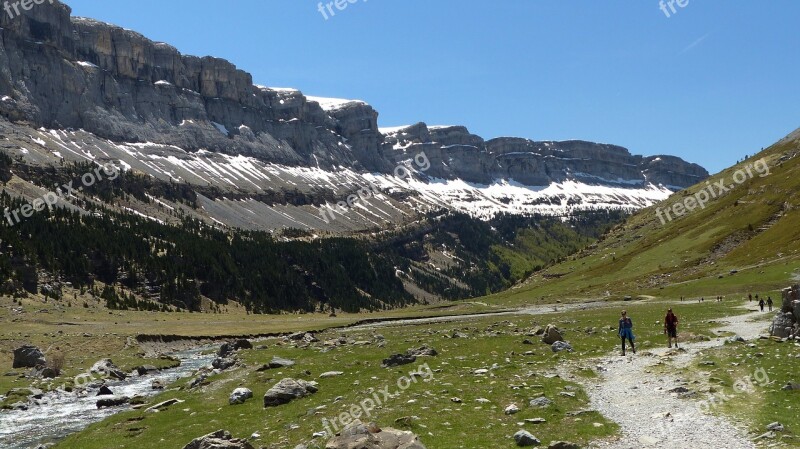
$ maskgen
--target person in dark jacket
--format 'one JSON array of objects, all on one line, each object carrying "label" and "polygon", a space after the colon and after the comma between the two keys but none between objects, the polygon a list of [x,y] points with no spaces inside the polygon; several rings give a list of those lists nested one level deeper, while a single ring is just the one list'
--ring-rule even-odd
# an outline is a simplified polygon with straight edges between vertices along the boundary
[{"label": "person in dark jacket", "polygon": [[763,298],[761,299],[760,299],[759,303],[758,303],[760,307],[761,312],[765,311],[764,310],[765,304],[766,304]]},{"label": "person in dark jacket", "polygon": [[678,320],[677,316],[673,312],[670,307],[667,312],[664,322],[664,332],[668,337],[668,347],[672,349],[672,340],[675,339],[675,347],[678,348],[678,343],[677,330]]},{"label": "person in dark jacket", "polygon": [[768,308],[770,312],[774,309],[773,308],[774,303],[771,297],[772,296],[769,296],[767,302]]},{"label": "person in dark jacket", "polygon": [[623,309],[619,323],[619,328],[618,332],[621,339],[622,347],[622,355],[625,356],[626,352],[626,338],[629,342],[634,354],[636,353],[634,341],[635,338],[632,330],[633,326],[632,320],[627,315],[627,311]]}]

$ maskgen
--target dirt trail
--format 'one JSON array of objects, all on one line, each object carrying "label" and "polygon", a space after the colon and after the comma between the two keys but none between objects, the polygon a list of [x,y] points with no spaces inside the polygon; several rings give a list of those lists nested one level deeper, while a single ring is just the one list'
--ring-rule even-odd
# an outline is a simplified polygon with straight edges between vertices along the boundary
[{"label": "dirt trail", "polygon": [[[596,364],[601,375],[599,384],[586,386],[593,408],[621,426],[621,438],[613,441],[595,442],[590,448],[615,449],[656,448],[670,447],[675,449],[702,448],[751,449],[756,447],[748,437],[746,429],[724,418],[706,413],[709,408],[702,398],[679,398],[677,394],[669,391],[679,387],[685,387],[691,390],[695,387],[674,374],[651,374],[649,369],[660,360],[667,361],[677,370],[697,361],[698,351],[723,345],[725,338],[717,338],[707,342],[681,344],[682,351],[670,351],[667,347],[640,351],[637,355],[620,356],[619,352],[601,359]],[[746,314],[718,320],[725,325],[716,330],[732,332],[748,340],[757,338],[768,326],[762,313],[751,312]],[[668,359],[661,359],[669,352],[673,355]]]}]

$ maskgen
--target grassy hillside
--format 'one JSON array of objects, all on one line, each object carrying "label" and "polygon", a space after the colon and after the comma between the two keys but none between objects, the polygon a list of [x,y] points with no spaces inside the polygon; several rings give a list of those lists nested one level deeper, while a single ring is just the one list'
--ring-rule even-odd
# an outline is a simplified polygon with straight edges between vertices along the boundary
[{"label": "grassy hillside", "polygon": [[[800,212],[797,208],[800,199],[800,133],[796,132],[762,152],[712,177],[707,181],[677,193],[664,202],[639,212],[615,228],[600,241],[565,261],[537,273],[523,285],[493,297],[498,303],[515,305],[543,301],[600,299],[642,295],[677,298],[769,292],[786,286],[795,276],[800,264]],[[676,203],[696,206],[678,217],[674,208]],[[697,207],[697,202],[707,198],[705,207]],[[720,181],[726,190],[720,193]]]}]

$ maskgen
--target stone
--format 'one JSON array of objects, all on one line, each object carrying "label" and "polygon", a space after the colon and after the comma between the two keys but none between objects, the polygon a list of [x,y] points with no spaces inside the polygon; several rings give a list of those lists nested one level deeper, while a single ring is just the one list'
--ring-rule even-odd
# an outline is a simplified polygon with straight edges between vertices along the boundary
[{"label": "stone", "polygon": [[264,407],[273,407],[289,403],[293,400],[305,397],[318,391],[318,383],[288,378],[287,378],[283,379],[267,391],[264,396]]},{"label": "stone", "polygon": [[336,377],[340,376],[344,374],[344,372],[338,371],[331,371],[320,374],[319,378],[327,378]]},{"label": "stone", "polygon": [[766,427],[768,431],[773,431],[780,432],[784,431],[784,427],[781,423],[777,422],[773,422]]},{"label": "stone", "polygon": [[220,358],[225,358],[232,354],[235,350],[234,346],[231,342],[226,342],[221,345],[216,355]]},{"label": "stone", "polygon": [[97,396],[110,396],[115,394],[112,391],[108,386],[104,385],[102,386],[101,386],[97,394]]},{"label": "stone", "polygon": [[250,389],[246,388],[236,388],[231,394],[229,398],[229,404],[231,405],[242,404],[249,399],[253,398],[253,393]]},{"label": "stone", "polygon": [[151,382],[151,390],[162,390],[167,386],[159,379],[153,379]]},{"label": "stone", "polygon": [[257,369],[258,372],[274,369],[289,367],[294,366],[295,362],[291,360],[278,357],[273,357],[273,359],[268,363]]},{"label": "stone", "polygon": [[546,344],[551,345],[558,341],[563,341],[563,337],[561,333],[558,328],[553,325],[548,325],[545,329],[542,337],[542,341]]},{"label": "stone", "polygon": [[155,413],[165,409],[170,406],[179,403],[186,402],[173,397],[172,399],[167,400],[154,405],[146,409],[145,408],[145,412],[150,413]]},{"label": "stone", "polygon": [[406,354],[410,356],[421,357],[428,356],[433,357],[438,355],[438,352],[434,349],[424,344],[422,347],[414,349],[409,349]]},{"label": "stone", "polygon": [[152,365],[144,365],[134,368],[134,369],[140,377],[148,374],[152,374],[158,372],[158,368]]},{"label": "stone", "polygon": [[107,398],[101,399],[96,402],[96,406],[98,409],[102,408],[106,408],[115,407],[127,404],[130,400],[130,398],[126,396],[115,396]]},{"label": "stone", "polygon": [[505,415],[512,415],[517,413],[521,410],[520,409],[516,404],[509,404],[504,410]]},{"label": "stone", "polygon": [[781,388],[783,391],[787,391],[800,390],[800,384],[789,382]]},{"label": "stone", "polygon": [[544,408],[549,406],[552,405],[552,401],[549,399],[543,396],[532,399],[529,403],[530,407],[540,408]]},{"label": "stone", "polygon": [[252,445],[244,439],[237,439],[233,438],[229,431],[219,430],[215,432],[196,439],[186,445],[183,449],[255,449]]},{"label": "stone", "polygon": [[226,370],[236,364],[236,360],[232,358],[221,358],[217,357],[212,362],[212,367],[219,370]]},{"label": "stone", "polygon": [[419,437],[411,432],[403,431],[390,428],[379,428],[373,424],[364,424],[359,420],[355,420],[344,428],[337,436],[333,438],[325,445],[325,449],[426,449],[424,445],[420,442]]},{"label": "stone", "polygon": [[97,362],[90,368],[90,372],[98,374],[106,378],[111,378],[119,380],[123,380],[127,378],[127,374],[122,371],[113,363],[111,359],[102,359]]},{"label": "stone", "polygon": [[45,356],[41,350],[35,346],[31,345],[23,345],[13,351],[13,364],[12,368],[34,368],[40,366],[44,366],[46,362]]},{"label": "stone", "polygon": [[382,365],[384,367],[394,367],[414,363],[416,360],[416,356],[404,354],[395,354],[383,360]]},{"label": "stone", "polygon": [[770,335],[779,338],[788,338],[791,334],[791,330],[794,325],[794,316],[790,313],[778,312],[776,315],[770,328]]},{"label": "stone", "polygon": [[245,339],[237,339],[233,344],[234,349],[236,350],[240,350],[244,349],[246,350],[253,349],[253,345],[252,344],[249,340]]},{"label": "stone", "polygon": [[542,424],[546,423],[546,419],[542,418],[527,418],[529,419],[525,419],[524,422],[530,424]]},{"label": "stone", "polygon": [[730,337],[728,340],[729,343],[734,343],[741,342],[743,343],[747,341],[742,337],[737,335],[736,336]]},{"label": "stone", "polygon": [[554,353],[556,353],[564,351],[572,352],[573,350],[572,346],[567,342],[563,341],[557,341],[552,344],[551,348]]},{"label": "stone", "polygon": [[581,449],[581,447],[577,444],[569,442],[561,441],[557,441],[559,442],[554,442],[549,445],[547,449]]},{"label": "stone", "polygon": [[517,445],[521,447],[533,446],[537,446],[541,444],[540,440],[539,440],[533,435],[529,431],[521,430],[515,433],[513,437]]}]

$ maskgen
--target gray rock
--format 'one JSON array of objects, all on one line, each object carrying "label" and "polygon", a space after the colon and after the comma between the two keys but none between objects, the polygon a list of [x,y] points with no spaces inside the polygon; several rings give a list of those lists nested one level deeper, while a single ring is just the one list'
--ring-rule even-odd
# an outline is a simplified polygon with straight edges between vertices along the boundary
[{"label": "gray rock", "polygon": [[325,447],[327,449],[425,449],[425,446],[420,442],[419,437],[410,432],[402,431],[391,428],[382,429],[373,424],[366,425],[359,420],[355,420],[342,430],[340,434],[328,441]]},{"label": "gray rock", "polygon": [[267,391],[264,397],[264,407],[272,407],[285,404],[299,398],[305,397],[318,391],[318,384],[315,382],[286,378],[279,382]]},{"label": "gray rock", "polygon": [[770,328],[770,332],[771,336],[782,338],[788,338],[791,334],[791,330],[794,325],[794,316],[790,313],[778,312],[774,319],[772,324]]},{"label": "gray rock", "polygon": [[577,444],[569,442],[561,441],[557,441],[559,442],[554,442],[549,445],[547,449],[581,449],[581,447]]},{"label": "gray rock", "polygon": [[730,337],[728,340],[729,343],[746,342],[746,341],[743,337],[736,335],[737,336]]},{"label": "gray rock", "polygon": [[105,398],[97,400],[96,405],[98,409],[102,408],[106,408],[115,407],[127,404],[130,400],[130,398],[126,396],[115,396],[113,397]]},{"label": "gray rock", "polygon": [[800,384],[796,383],[789,382],[781,388],[783,391],[787,391],[800,390]]},{"label": "gray rock", "polygon": [[320,374],[319,378],[327,378],[336,377],[340,376],[344,374],[344,372],[338,371],[331,371]]},{"label": "gray rock", "polygon": [[90,373],[95,373],[107,378],[111,378],[119,380],[123,380],[127,378],[127,374],[122,371],[113,363],[111,359],[102,359],[94,364],[90,369]]},{"label": "gray rock", "polygon": [[217,353],[218,358],[226,358],[230,355],[235,352],[235,349],[233,344],[229,342],[224,342],[220,347],[220,348]]},{"label": "gray rock", "polygon": [[236,388],[231,394],[229,398],[229,405],[242,404],[249,399],[253,398],[253,393],[250,389],[246,388]]},{"label": "gray rock", "polygon": [[271,369],[275,369],[289,367],[294,366],[295,362],[291,360],[278,357],[274,357],[269,363],[262,366],[256,371],[263,371]]},{"label": "gray rock", "polygon": [[115,394],[112,391],[108,386],[104,385],[102,386],[101,386],[97,394],[97,396],[111,396]]},{"label": "gray rock", "polygon": [[418,357],[429,356],[433,357],[438,355],[438,352],[434,349],[426,345],[421,346],[423,347],[408,350],[407,355]]},{"label": "gray rock", "polygon": [[252,445],[244,439],[236,439],[227,431],[223,430],[219,430],[215,432],[196,439],[186,445],[183,449],[254,449]]},{"label": "gray rock", "polygon": [[532,399],[529,403],[530,407],[540,408],[544,408],[549,406],[552,405],[552,401],[549,399],[543,396]]},{"label": "gray rock", "polygon": [[217,357],[212,362],[212,367],[219,370],[225,370],[231,367],[236,364],[236,360],[233,358],[221,358]]},{"label": "gray rock", "polygon": [[563,337],[560,331],[553,325],[548,325],[545,329],[542,337],[542,341],[547,344],[550,345],[558,341],[563,341]]},{"label": "gray rock", "polygon": [[572,346],[567,342],[563,341],[557,341],[553,343],[551,347],[553,352],[557,353],[558,352],[565,351],[572,352],[573,350]]},{"label": "gray rock", "polygon": [[158,368],[152,365],[141,365],[143,366],[139,366],[134,369],[140,377],[149,374],[155,373],[159,371]]},{"label": "gray rock", "polygon": [[47,363],[45,357],[41,350],[35,346],[31,345],[23,345],[13,351],[13,364],[12,368],[34,368],[39,366],[43,366]]},{"label": "gray rock", "polygon": [[394,367],[408,364],[416,362],[416,356],[403,354],[395,354],[382,361],[382,366],[387,367]]},{"label": "gray rock", "polygon": [[784,427],[781,423],[777,422],[770,423],[772,424],[767,425],[767,430],[770,431],[775,431],[780,432],[784,431]]},{"label": "gray rock", "polygon": [[533,435],[529,432],[524,430],[521,430],[515,433],[513,437],[517,445],[521,447],[533,446],[537,446],[541,444],[540,440]]}]

